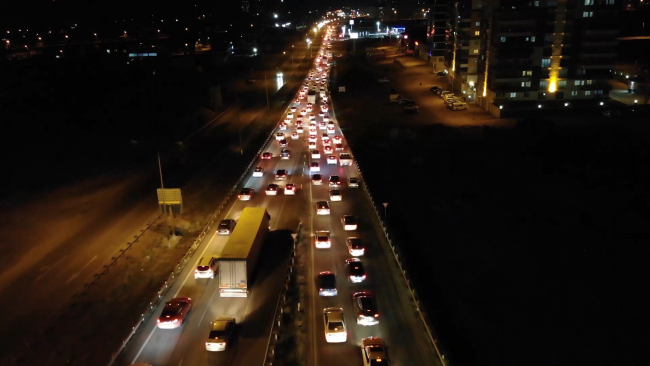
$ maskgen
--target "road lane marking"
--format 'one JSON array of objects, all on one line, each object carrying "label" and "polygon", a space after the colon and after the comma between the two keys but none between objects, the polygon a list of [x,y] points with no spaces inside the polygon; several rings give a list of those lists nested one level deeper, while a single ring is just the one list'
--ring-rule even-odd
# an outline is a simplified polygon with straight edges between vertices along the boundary
[{"label": "road lane marking", "polygon": [[218,285],[213,292],[212,296],[211,296],[207,306],[202,315],[197,326],[197,327],[201,327],[203,319],[204,319],[206,313],[209,308],[213,298],[219,288]]},{"label": "road lane marking", "polygon": [[78,277],[80,273],[94,261],[98,256],[96,254],[91,260],[86,263],[81,269],[70,277],[65,283],[65,285],[69,284],[69,283],[77,277]]},{"label": "road lane marking", "polygon": [[67,253],[66,255],[62,256],[59,260],[50,266],[46,269],[38,276],[33,280],[33,284],[41,279],[51,270],[65,258],[67,257]]},{"label": "road lane marking", "polygon": [[[302,151],[301,151],[304,146],[304,142],[305,141],[304,139],[301,147],[299,151],[299,155],[294,166],[293,167],[291,177],[288,182],[291,183],[295,174],[295,172],[299,163],[301,160],[301,155]],[[279,213],[278,214],[278,218],[281,216],[285,202],[286,202],[286,195],[283,195],[283,198]],[[276,230],[279,222],[279,219],[277,219],[273,230]]]}]

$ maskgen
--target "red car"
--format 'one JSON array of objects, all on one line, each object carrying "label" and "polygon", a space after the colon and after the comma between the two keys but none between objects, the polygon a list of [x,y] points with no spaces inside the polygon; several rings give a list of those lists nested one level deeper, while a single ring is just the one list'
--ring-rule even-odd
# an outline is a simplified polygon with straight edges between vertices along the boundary
[{"label": "red car", "polygon": [[261,155],[261,159],[264,160],[271,160],[272,156],[272,153],[270,152],[265,152]]},{"label": "red car", "polygon": [[184,321],[192,306],[191,298],[185,297],[177,297],[165,303],[165,306],[160,316],[157,320],[157,326],[161,329],[174,329],[180,327]]}]

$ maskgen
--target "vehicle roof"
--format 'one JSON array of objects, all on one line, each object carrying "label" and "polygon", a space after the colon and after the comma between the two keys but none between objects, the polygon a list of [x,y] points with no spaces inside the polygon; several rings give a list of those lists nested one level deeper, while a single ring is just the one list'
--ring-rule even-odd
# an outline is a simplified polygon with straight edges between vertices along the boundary
[{"label": "vehicle roof", "polygon": [[235,318],[229,317],[219,317],[212,323],[212,327],[211,330],[216,331],[224,331],[228,323],[232,321],[233,323],[235,320]]},{"label": "vehicle roof", "polygon": [[236,227],[231,235],[222,251],[220,259],[242,259],[247,258],[254,240],[259,230],[260,223],[266,221],[268,224],[268,214],[265,208],[261,207],[246,207],[243,210]]}]

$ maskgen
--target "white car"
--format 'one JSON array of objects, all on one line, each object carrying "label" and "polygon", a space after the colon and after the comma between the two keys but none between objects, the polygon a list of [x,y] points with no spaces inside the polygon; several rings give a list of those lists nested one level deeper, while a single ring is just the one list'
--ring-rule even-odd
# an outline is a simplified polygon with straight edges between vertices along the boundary
[{"label": "white car", "polygon": [[277,142],[278,141],[285,139],[285,134],[283,133],[277,133],[275,138]]},{"label": "white car", "polygon": [[318,162],[312,162],[310,165],[310,172],[320,172],[320,167]]},{"label": "white car", "polygon": [[313,143],[317,142],[317,136],[315,135],[310,134],[308,140],[310,142],[315,142]]},{"label": "white car", "polygon": [[311,149],[316,149],[317,147],[317,146],[316,142],[309,142],[308,144],[308,148]]},{"label": "white car", "polygon": [[288,183],[284,188],[284,194],[287,195],[296,195],[296,187],[294,184]]},{"label": "white car", "polygon": [[273,196],[277,195],[278,191],[278,185],[276,184],[269,184],[266,189],[266,195],[269,196]]},{"label": "white car", "polygon": [[316,248],[321,249],[327,249],[331,247],[331,243],[330,232],[328,231],[317,231],[315,234],[314,244]]},{"label": "white car", "polygon": [[296,130],[297,133],[300,134],[304,133],[304,131],[303,127],[299,126],[301,127],[297,127]]},{"label": "white car", "polygon": [[329,118],[330,117],[327,116],[323,117],[323,122],[325,122],[329,124],[330,122]]},{"label": "white car", "polygon": [[357,230],[358,225],[356,217],[355,217],[351,215],[343,215],[341,219],[341,221],[345,231],[352,231]]},{"label": "white car", "polygon": [[329,155],[327,158],[327,164],[330,165],[337,165],[338,163],[336,155]]},{"label": "white car", "polygon": [[264,169],[261,167],[256,167],[252,175],[254,177],[263,177]]},{"label": "white car", "polygon": [[287,124],[283,122],[279,124],[279,130],[282,131],[286,131],[287,129]]},{"label": "white car", "polygon": [[328,125],[324,122],[320,122],[319,125],[319,130],[326,130],[327,126]]},{"label": "white car", "polygon": [[231,317],[220,317],[211,323],[211,329],[205,344],[207,351],[225,351],[227,346],[232,340],[233,334],[235,331],[236,319]]},{"label": "white car", "polygon": [[344,316],[344,312],[342,308],[332,307],[327,308],[323,309],[323,313],[325,334],[325,338],[327,343],[343,343],[347,341],[347,331]]},{"label": "white car", "polygon": [[329,192],[330,201],[334,202],[335,201],[342,201],[342,197],[340,191],[341,190],[335,189],[331,190]]},{"label": "white car", "polygon": [[327,129],[327,133],[330,134],[334,134],[335,132],[335,128],[333,124],[331,125],[328,124]]},{"label": "white car", "polygon": [[361,349],[363,362],[364,366],[371,366],[382,365],[389,366],[389,363],[387,353],[387,349],[385,343],[381,338],[375,337],[369,337],[361,339]]},{"label": "white car", "polygon": [[320,151],[318,150],[313,150],[312,149],[311,154],[312,159],[320,159],[321,155],[320,156]]},{"label": "white car", "polygon": [[288,113],[286,119],[292,120],[294,117],[293,113],[289,112],[291,113]]},{"label": "white car", "polygon": [[324,118],[325,117],[325,113],[321,111],[319,114],[319,117]]},{"label": "white car", "polygon": [[340,143],[338,144],[342,143],[342,137],[338,135],[337,135],[333,137],[333,139],[335,143]]},{"label": "white car", "polygon": [[330,215],[330,210],[329,205],[327,201],[319,201],[316,203],[316,207],[317,215]]},{"label": "white car", "polygon": [[316,117],[312,114],[310,114],[309,117],[310,121],[315,121],[316,119]]},{"label": "white car", "polygon": [[328,112],[328,107],[325,103],[324,105],[321,105],[321,111],[326,112]]},{"label": "white car", "polygon": [[[297,108],[296,106],[292,106],[290,109],[290,110],[292,113],[296,113],[297,112]],[[297,104],[301,103],[297,100],[293,102],[295,103],[293,104]]]},{"label": "white car", "polygon": [[356,237],[348,237],[346,243],[349,252],[351,256],[356,257],[363,256],[365,253],[365,248],[362,243],[361,239]]},{"label": "white car", "polygon": [[299,138],[299,133],[297,132],[293,132],[291,135],[291,139],[294,140],[298,140]]}]

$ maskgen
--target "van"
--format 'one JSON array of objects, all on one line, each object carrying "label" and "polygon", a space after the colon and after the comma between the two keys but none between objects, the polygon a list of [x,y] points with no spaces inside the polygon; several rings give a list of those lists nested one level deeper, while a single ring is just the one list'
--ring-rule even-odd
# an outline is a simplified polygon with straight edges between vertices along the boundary
[{"label": "van", "polygon": [[467,108],[467,104],[463,102],[459,103],[455,103],[451,105],[451,109],[454,110],[466,110]]},{"label": "van", "polygon": [[214,256],[203,256],[199,261],[195,270],[195,278],[214,278],[218,270],[218,257]]}]

